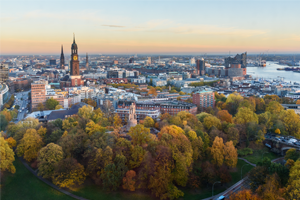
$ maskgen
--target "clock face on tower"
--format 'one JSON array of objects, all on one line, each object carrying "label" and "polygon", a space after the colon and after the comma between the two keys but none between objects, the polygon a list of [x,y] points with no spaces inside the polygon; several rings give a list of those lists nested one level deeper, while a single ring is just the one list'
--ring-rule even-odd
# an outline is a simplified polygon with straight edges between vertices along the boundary
[{"label": "clock face on tower", "polygon": [[77,56],[73,56],[73,60],[77,60]]}]

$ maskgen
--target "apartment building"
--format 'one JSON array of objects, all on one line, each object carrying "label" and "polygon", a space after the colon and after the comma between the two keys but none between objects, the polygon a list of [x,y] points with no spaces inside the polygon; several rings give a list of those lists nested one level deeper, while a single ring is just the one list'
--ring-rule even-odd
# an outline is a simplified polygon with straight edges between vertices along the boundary
[{"label": "apartment building", "polygon": [[37,107],[39,103],[45,104],[46,100],[46,86],[48,85],[48,81],[42,80],[38,80],[40,81],[36,81],[32,83],[31,84],[31,92],[32,110],[36,110]]},{"label": "apartment building", "polygon": [[215,106],[215,98],[214,93],[213,91],[209,89],[205,89],[205,90],[198,91],[193,94],[193,104],[197,105],[202,111],[204,109],[210,107],[214,108]]}]

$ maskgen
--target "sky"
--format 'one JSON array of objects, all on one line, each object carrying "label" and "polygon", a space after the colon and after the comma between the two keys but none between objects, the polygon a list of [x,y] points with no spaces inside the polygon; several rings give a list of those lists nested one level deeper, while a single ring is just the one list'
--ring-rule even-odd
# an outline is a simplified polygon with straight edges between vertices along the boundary
[{"label": "sky", "polygon": [[129,54],[145,54],[154,53],[170,54],[174,53],[191,54],[218,53],[222,54],[247,52],[252,53],[300,53],[300,0],[277,0],[241,0],[237,1],[221,0],[212,0],[208,1],[200,0],[189,1],[185,0],[178,1],[174,0],[121,0],[117,1],[111,0],[0,0],[0,55],[15,54],[60,54],[61,44],[67,54],[70,50],[74,32],[79,54]]}]

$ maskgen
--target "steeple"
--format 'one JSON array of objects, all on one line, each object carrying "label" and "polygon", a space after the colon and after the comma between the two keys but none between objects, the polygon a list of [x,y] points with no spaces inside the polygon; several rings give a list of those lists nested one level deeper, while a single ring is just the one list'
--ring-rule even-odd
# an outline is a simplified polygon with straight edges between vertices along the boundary
[{"label": "steeple", "polygon": [[75,34],[73,32],[73,43],[75,43]]},{"label": "steeple", "polygon": [[86,53],[86,69],[90,70],[89,69],[88,57],[88,53]]},{"label": "steeple", "polygon": [[61,45],[61,55],[63,55],[63,45]]},{"label": "steeple", "polygon": [[61,50],[60,63],[60,68],[62,69],[66,68],[64,67],[65,65],[65,63],[63,49],[63,45],[61,45]]}]

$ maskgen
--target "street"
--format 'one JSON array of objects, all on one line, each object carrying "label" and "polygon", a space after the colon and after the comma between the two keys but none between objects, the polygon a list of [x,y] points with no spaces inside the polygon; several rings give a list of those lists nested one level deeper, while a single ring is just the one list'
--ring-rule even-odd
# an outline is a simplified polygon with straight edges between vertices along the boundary
[{"label": "street", "polygon": [[18,113],[17,120],[14,122],[16,123],[22,120],[22,118],[23,120],[28,109],[27,110],[27,106],[29,102],[28,97],[28,93],[31,91],[24,91],[26,92],[21,92],[13,94],[15,95],[15,105],[19,105],[21,107],[18,109]]}]

